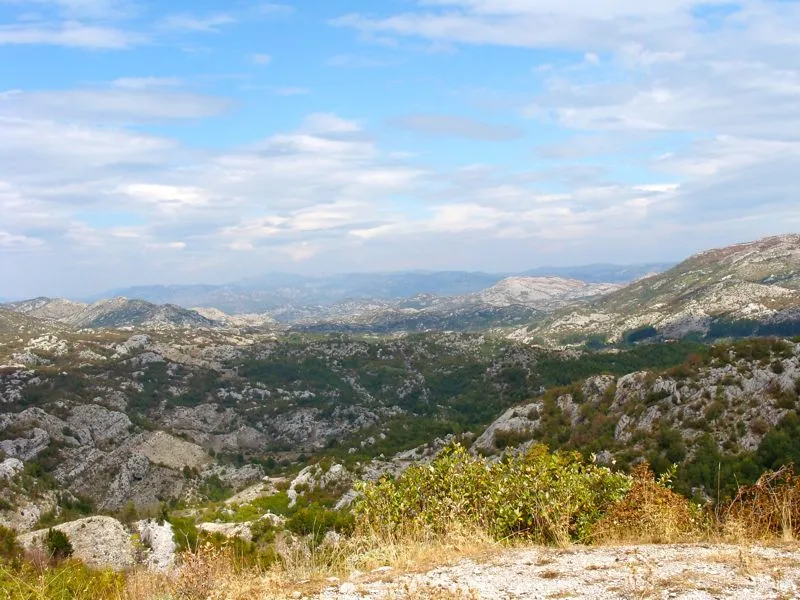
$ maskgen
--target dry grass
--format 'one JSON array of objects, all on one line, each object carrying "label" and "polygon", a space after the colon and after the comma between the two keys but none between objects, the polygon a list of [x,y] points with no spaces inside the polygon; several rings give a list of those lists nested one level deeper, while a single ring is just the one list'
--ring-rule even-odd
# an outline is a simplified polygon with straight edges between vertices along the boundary
[{"label": "dry grass", "polygon": [[[174,577],[142,572],[132,574],[121,600],[245,600],[253,598],[268,600],[289,598],[295,592],[305,596],[311,595],[357,572],[365,573],[358,581],[366,583],[386,578],[386,572],[380,567],[390,567],[391,579],[403,574],[427,571],[434,567],[454,563],[465,558],[484,558],[501,548],[499,543],[476,531],[454,531],[444,535],[434,536],[429,533],[395,539],[384,536],[356,536],[336,546],[313,550],[300,543],[283,548],[281,563],[264,570],[244,570],[237,568],[235,556],[207,545],[185,555],[178,575]],[[458,599],[467,600],[473,596],[461,590],[419,589],[397,590],[398,598],[430,598],[443,600]]]},{"label": "dry grass", "polygon": [[628,494],[613,506],[595,525],[592,531],[592,541],[601,544],[654,544],[695,542],[707,537],[712,531],[711,522],[702,512],[685,498],[657,482],[648,465],[642,464],[635,468],[633,473],[634,481]]},{"label": "dry grass", "polygon": [[792,541],[800,537],[800,477],[795,475],[793,467],[785,466],[777,471],[765,472],[754,485],[740,488],[736,497],[726,508],[723,514],[725,532],[729,537],[751,540],[760,540],[778,537],[784,541]]}]

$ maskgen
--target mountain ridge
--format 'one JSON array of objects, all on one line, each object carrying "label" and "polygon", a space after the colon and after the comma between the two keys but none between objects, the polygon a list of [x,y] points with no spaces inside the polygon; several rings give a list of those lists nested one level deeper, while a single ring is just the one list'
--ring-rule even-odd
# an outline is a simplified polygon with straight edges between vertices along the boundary
[{"label": "mountain ridge", "polygon": [[735,334],[738,326],[742,334],[756,334],[782,333],[781,325],[786,327],[785,335],[794,335],[794,326],[800,322],[800,234],[786,234],[704,251],[690,257],[669,270],[634,282],[619,290],[579,308],[562,311],[547,319],[544,323],[522,328],[513,334],[519,339],[537,340],[549,343],[568,341],[584,341],[594,336],[613,342],[621,341],[627,333],[652,328],[651,337],[679,338],[694,334],[704,336],[723,337],[727,327]]}]

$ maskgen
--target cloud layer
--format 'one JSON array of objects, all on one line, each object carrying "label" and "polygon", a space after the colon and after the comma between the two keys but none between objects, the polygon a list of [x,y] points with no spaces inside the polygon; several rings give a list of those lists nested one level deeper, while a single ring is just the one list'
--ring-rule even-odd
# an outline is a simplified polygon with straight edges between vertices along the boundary
[{"label": "cloud layer", "polygon": [[[351,34],[354,43],[314,58],[322,76],[287,80],[281,65],[292,58],[258,38],[258,46],[241,50],[230,36],[253,20],[298,19],[302,8],[267,3],[248,9],[158,13],[147,3],[106,0],[0,0],[0,9],[18,16],[0,25],[0,46],[56,46],[93,52],[134,53],[173,44],[187,62],[198,53],[236,52],[240,73],[119,69],[90,80],[81,75],[66,85],[0,85],[0,266],[5,284],[0,296],[89,292],[128,283],[222,281],[272,270],[346,271],[420,268],[521,269],[547,263],[672,259],[705,247],[800,228],[800,208],[796,188],[800,149],[800,3],[754,0],[727,2],[600,0],[421,0],[396,13],[370,10],[335,16],[307,15],[336,38]],[[413,89],[406,109],[358,105],[322,84],[328,77],[360,82],[365,96],[390,101],[394,89]],[[224,140],[228,121],[247,131],[235,141],[209,143],[192,129],[216,122],[213,139]],[[468,71],[471,58],[503,56],[502,76]],[[263,88],[269,99],[248,113],[246,127],[233,120],[251,94]],[[431,58],[431,48],[448,48],[443,58]]]}]

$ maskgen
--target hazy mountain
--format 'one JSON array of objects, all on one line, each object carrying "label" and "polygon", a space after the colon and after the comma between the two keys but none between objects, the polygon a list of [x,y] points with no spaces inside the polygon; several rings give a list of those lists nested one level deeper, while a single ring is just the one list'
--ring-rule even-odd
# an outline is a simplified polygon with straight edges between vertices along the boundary
[{"label": "hazy mountain", "polygon": [[390,332],[440,330],[471,331],[496,327],[507,327],[529,322],[544,313],[577,301],[607,293],[619,289],[617,284],[588,284],[582,281],[551,277],[511,277],[478,292],[456,296],[421,295],[391,303],[352,302],[321,309],[320,313],[300,320],[299,327],[307,330],[331,332],[336,331],[383,333]]},{"label": "hazy mountain", "polygon": [[191,327],[206,328],[217,327],[221,324],[205,317],[196,312],[173,305],[158,305],[138,299],[117,298],[99,301],[92,304],[84,304],[61,299],[37,298],[32,300],[6,304],[4,308],[17,314],[52,322],[56,322],[78,328],[163,327],[187,328]]},{"label": "hazy mountain", "polygon": [[311,277],[281,273],[275,273],[224,285],[197,285],[143,286],[120,289],[91,297],[90,301],[119,296],[140,299],[159,304],[167,303],[185,307],[213,307],[230,314],[272,312],[280,309],[284,315],[297,311],[296,317],[277,317],[285,321],[295,320],[301,315],[310,315],[323,306],[330,306],[355,301],[381,301],[392,302],[424,295],[449,297],[475,293],[493,286],[504,279],[515,275],[540,277],[553,276],[584,281],[590,283],[624,283],[669,266],[661,264],[623,266],[607,265],[592,265],[567,268],[544,267],[521,274],[448,271],[433,272],[359,273]]},{"label": "hazy mountain", "polygon": [[631,282],[646,275],[665,271],[674,266],[674,263],[646,263],[644,264],[624,265],[602,264],[568,267],[544,267],[525,271],[522,275],[533,277],[555,276],[570,279],[575,279],[589,283],[610,283],[623,284]]},{"label": "hazy mountain", "polygon": [[5,307],[18,313],[41,319],[61,321],[65,321],[79,314],[89,306],[84,303],[74,302],[66,299],[56,298],[39,297],[39,298],[10,303]]},{"label": "hazy mountain", "polygon": [[539,339],[549,341],[567,340],[580,341],[592,336],[606,337],[610,341],[619,340],[629,332],[639,329],[638,336],[683,337],[690,334],[718,337],[729,335],[775,334],[794,335],[800,332],[800,235],[784,235],[707,251],[694,256],[665,272],[641,280],[585,306],[557,314],[540,326],[527,328],[517,333],[523,339]]}]

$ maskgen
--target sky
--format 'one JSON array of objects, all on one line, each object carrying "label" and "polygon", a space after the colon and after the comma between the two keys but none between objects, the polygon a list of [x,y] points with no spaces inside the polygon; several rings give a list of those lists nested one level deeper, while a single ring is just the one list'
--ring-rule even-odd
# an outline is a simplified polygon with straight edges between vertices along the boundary
[{"label": "sky", "polygon": [[546,265],[679,260],[699,250],[800,229],[800,0],[691,1],[687,0],[297,0],[278,3],[243,0],[0,0],[0,296],[81,295],[130,285],[226,282],[274,271],[319,274],[344,272],[448,269],[510,272]]}]

